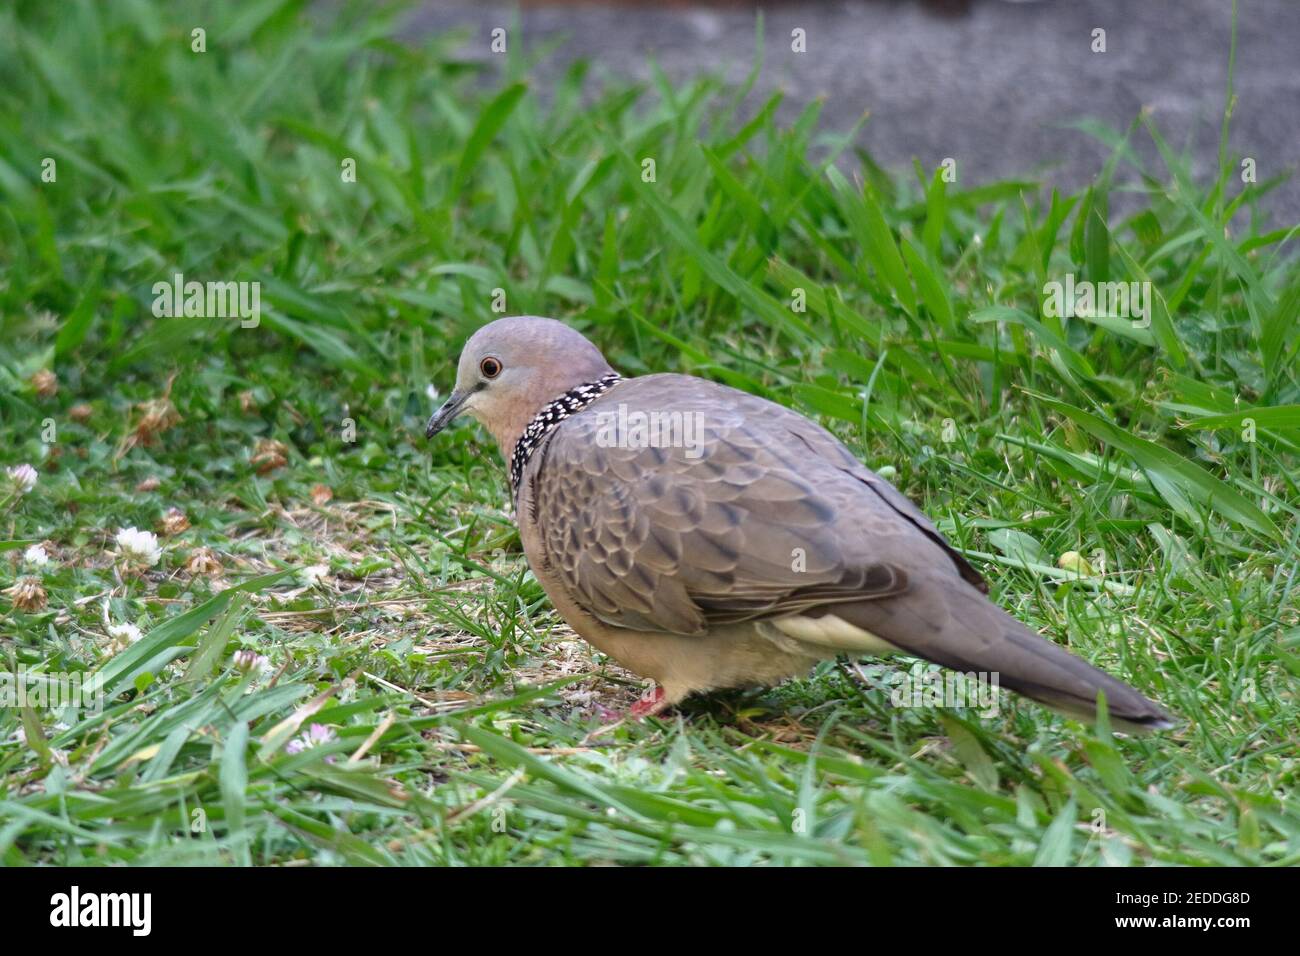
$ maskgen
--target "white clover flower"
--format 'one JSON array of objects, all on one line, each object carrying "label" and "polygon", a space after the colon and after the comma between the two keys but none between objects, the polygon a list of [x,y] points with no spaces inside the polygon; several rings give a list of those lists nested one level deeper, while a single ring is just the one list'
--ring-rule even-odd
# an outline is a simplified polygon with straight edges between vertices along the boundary
[{"label": "white clover flower", "polygon": [[301,574],[307,585],[313,587],[318,586],[325,582],[329,569],[327,564],[319,564],[305,567],[301,570]]},{"label": "white clover flower", "polygon": [[[289,742],[285,747],[286,753],[293,754],[301,753],[305,750],[328,743],[336,739],[336,735],[332,728],[318,723],[312,723],[308,731],[304,732]],[[331,758],[327,758],[329,762],[333,762]]]},{"label": "white clover flower", "polygon": [[233,656],[233,666],[240,672],[253,674],[259,678],[264,678],[274,669],[268,657],[251,649],[243,648],[235,652]]},{"label": "white clover flower", "polygon": [[48,566],[51,562],[48,554],[42,546],[38,544],[26,549],[23,556],[24,562],[38,568]]},{"label": "white clover flower", "polygon": [[109,635],[117,643],[124,647],[140,640],[142,636],[140,629],[134,624],[128,622],[120,624],[110,624],[107,629]]},{"label": "white clover flower", "polygon": [[128,563],[153,567],[159,562],[162,552],[156,535],[151,532],[138,530],[132,526],[119,531],[115,539],[121,555]]},{"label": "white clover flower", "polygon": [[105,617],[106,629],[110,639],[107,649],[110,654],[115,654],[126,649],[141,639],[142,633],[138,627],[131,623],[113,624],[108,621],[106,610]]},{"label": "white clover flower", "polygon": [[7,468],[7,475],[20,495],[26,494],[32,491],[38,480],[38,473],[32,465],[26,463]]}]

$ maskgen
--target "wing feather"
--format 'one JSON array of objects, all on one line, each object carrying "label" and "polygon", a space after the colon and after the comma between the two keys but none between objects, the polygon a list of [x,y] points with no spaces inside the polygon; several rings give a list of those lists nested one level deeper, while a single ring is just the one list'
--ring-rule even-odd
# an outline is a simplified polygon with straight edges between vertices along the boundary
[{"label": "wing feather", "polygon": [[[908,589],[907,562],[928,551],[942,563],[944,551],[929,538],[938,533],[908,501],[920,520],[867,484],[873,479],[907,502],[862,465],[828,433],[789,410],[741,392],[683,376],[655,375],[625,381],[556,428],[533,456],[526,473],[534,519],[538,521],[548,562],[578,602],[608,625],[699,635],[715,625],[798,612],[815,606],[896,595]],[[696,442],[659,447],[620,433],[615,411],[621,403],[627,412],[696,415]]]}]

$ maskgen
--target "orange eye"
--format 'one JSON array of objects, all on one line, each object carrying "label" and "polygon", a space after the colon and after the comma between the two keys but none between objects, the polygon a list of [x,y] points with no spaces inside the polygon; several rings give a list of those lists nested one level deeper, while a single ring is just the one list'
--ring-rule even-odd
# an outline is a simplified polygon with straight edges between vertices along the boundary
[{"label": "orange eye", "polygon": [[480,370],[483,376],[489,379],[497,377],[502,370],[502,363],[494,357],[489,356],[482,359],[480,366]]}]

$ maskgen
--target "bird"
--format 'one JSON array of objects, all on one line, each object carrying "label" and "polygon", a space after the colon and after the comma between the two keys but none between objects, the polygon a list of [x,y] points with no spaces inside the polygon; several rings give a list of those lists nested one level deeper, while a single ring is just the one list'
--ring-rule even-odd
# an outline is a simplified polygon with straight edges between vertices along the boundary
[{"label": "bird", "polygon": [[505,462],[523,552],[537,580],[563,620],[585,641],[654,685],[630,711],[637,716],[655,715],[695,694],[775,684],[808,673],[819,661],[843,656],[913,656],[964,674],[997,674],[1000,685],[1075,719],[1093,720],[1102,691],[1114,729],[1135,732],[1172,728],[1175,719],[1144,695],[1022,624],[988,598],[988,584],[912,501],[865,465],[827,429],[781,404],[695,376],[663,372],[623,378],[586,336],[557,319],[513,315],[484,324],[467,339],[458,362],[454,389],[427,422],[430,439],[465,412],[493,437]]}]

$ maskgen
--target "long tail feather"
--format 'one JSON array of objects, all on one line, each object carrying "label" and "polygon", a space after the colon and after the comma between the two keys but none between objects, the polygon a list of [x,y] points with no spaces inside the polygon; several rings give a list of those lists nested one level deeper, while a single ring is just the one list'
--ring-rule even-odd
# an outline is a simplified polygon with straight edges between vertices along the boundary
[{"label": "long tail feather", "polygon": [[1098,690],[1104,692],[1113,724],[1125,730],[1158,730],[1175,726],[1170,715],[1141,693],[1025,627],[961,579],[938,576],[916,583],[906,596],[823,607],[824,611],[866,631],[908,653],[961,672],[998,672],[999,684],[1068,715],[1090,720],[1096,715]]}]

